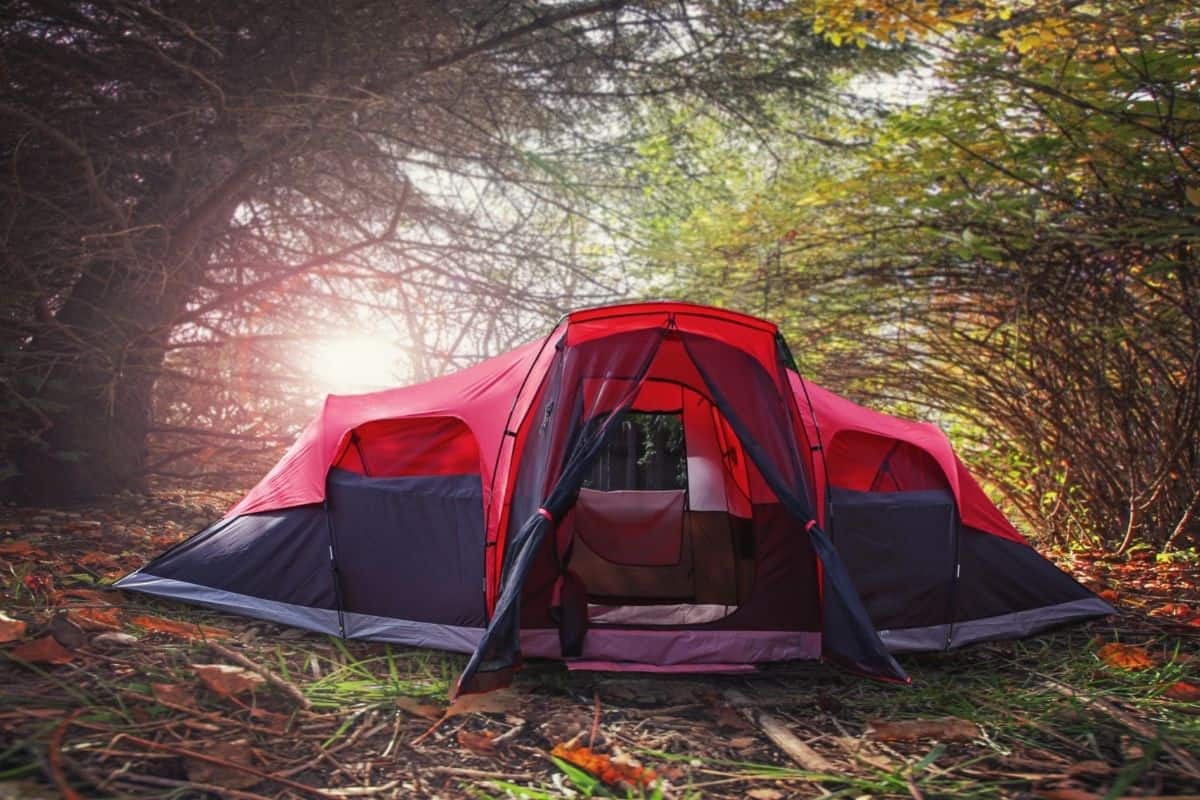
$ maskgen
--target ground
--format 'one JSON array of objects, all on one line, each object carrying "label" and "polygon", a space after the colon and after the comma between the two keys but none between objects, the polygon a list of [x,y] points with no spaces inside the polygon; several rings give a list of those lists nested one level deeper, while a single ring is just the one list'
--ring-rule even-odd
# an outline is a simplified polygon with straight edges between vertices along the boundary
[{"label": "ground", "polygon": [[[458,655],[336,639],[102,588],[109,582],[218,516],[235,497],[166,490],[69,512],[0,508],[0,797],[625,797],[778,799],[796,797],[1037,797],[1079,800],[1123,797],[1200,797],[1200,573],[1194,558],[1161,559],[1144,553],[1110,561],[1083,553],[1055,557],[1118,605],[1119,617],[1030,639],[900,660],[914,678],[911,688],[874,683],[815,662],[772,665],[751,676],[660,677],[566,672],[560,663],[529,663],[514,688],[446,707],[447,688],[465,661]],[[790,733],[799,743],[788,756],[778,743]]]}]

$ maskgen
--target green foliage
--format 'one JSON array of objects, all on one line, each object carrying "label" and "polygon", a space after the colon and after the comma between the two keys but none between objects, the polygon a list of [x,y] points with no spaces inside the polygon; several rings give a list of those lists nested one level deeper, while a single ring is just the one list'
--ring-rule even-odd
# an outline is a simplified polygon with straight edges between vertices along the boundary
[{"label": "green foliage", "polygon": [[696,114],[687,137],[642,153],[655,191],[691,196],[647,217],[645,263],[650,292],[739,307],[781,321],[803,371],[856,398],[934,420],[948,428],[967,458],[1031,528],[1065,540],[1097,538],[1119,549],[1138,541],[1173,547],[1196,535],[1200,486],[1200,288],[1195,241],[1199,232],[1200,165],[1193,145],[1200,123],[1193,100],[1200,95],[1200,13],[1182,4],[1107,3],[1103,9],[1034,4],[1016,14],[985,3],[952,13],[924,4],[836,4],[794,3],[788,15],[811,18],[842,43],[884,45],[905,41],[920,54],[919,65],[890,73],[844,74],[846,92],[879,96],[879,102],[793,109],[784,128],[756,141]]}]

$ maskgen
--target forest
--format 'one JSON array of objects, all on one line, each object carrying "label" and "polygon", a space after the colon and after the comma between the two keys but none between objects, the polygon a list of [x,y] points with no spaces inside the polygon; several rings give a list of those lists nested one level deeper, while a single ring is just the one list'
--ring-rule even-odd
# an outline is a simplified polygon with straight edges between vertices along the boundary
[{"label": "forest", "polygon": [[[213,0],[10,0],[0,10],[0,693],[0,797],[911,797],[1180,798],[1200,796],[1200,128],[1200,8],[1165,0],[445,0]],[[911,688],[879,684],[812,661],[764,665],[761,678],[573,672],[531,660],[512,688],[443,702],[465,660],[460,654],[327,636],[112,589],[110,584],[223,516],[281,457],[332,397],[439,379],[544,337],[574,310],[641,300],[678,300],[746,313],[777,325],[803,378],[873,410],[938,425],[991,501],[1040,552],[1118,611],[1113,617],[1024,639],[901,657]],[[656,468],[686,490],[687,457]]]}]

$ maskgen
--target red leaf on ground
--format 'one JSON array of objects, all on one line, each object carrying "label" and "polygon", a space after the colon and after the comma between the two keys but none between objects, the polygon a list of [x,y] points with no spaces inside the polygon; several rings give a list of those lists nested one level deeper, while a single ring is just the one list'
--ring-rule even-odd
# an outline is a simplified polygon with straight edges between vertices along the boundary
[{"label": "red leaf on ground", "polygon": [[192,664],[192,669],[203,684],[216,693],[225,696],[233,696],[256,688],[266,682],[265,678],[258,674],[241,667],[222,664]]},{"label": "red leaf on ground", "polygon": [[587,771],[609,786],[646,787],[653,783],[656,777],[654,772],[636,765],[615,760],[606,755],[593,752],[590,748],[582,746],[571,746],[560,744],[551,749],[552,755]]},{"label": "red leaf on ground", "polygon": [[0,542],[0,556],[6,557],[23,558],[33,558],[45,556],[45,552],[32,546],[29,542],[21,540],[10,540],[8,541]]},{"label": "red leaf on ground", "polygon": [[96,608],[86,607],[67,609],[68,618],[83,629],[91,631],[108,630],[120,630],[120,610],[114,607],[108,607]]},{"label": "red leaf on ground", "polygon": [[115,565],[117,556],[100,551],[90,551],[78,557],[76,561],[80,564],[87,566],[111,566]]},{"label": "red leaf on ground", "polygon": [[1150,616],[1162,616],[1175,618],[1180,617],[1186,617],[1191,614],[1191,610],[1186,604],[1178,603],[1168,603],[1154,609],[1149,612]]},{"label": "red leaf on ground", "polygon": [[1169,687],[1163,692],[1163,696],[1173,700],[1184,702],[1200,702],[1200,685],[1187,681],[1178,681]]},{"label": "red leaf on ground", "polygon": [[134,625],[150,631],[185,639],[192,640],[211,638],[229,638],[232,634],[222,629],[191,623],[180,622],[147,615],[140,615],[132,618],[128,621]]},{"label": "red leaf on ground", "polygon": [[25,622],[10,617],[0,611],[0,643],[11,642],[22,638],[26,631],[27,626]]},{"label": "red leaf on ground", "polygon": [[48,635],[35,640],[22,644],[10,651],[10,655],[28,662],[52,664],[65,664],[72,660],[73,656],[72,652],[63,647],[53,636]]},{"label": "red leaf on ground", "polygon": [[456,737],[459,745],[476,754],[486,756],[493,756],[497,753],[493,734],[489,732],[477,733],[460,730]]},{"label": "red leaf on ground", "polygon": [[1113,642],[1105,645],[1098,650],[1097,655],[1104,663],[1117,668],[1134,671],[1154,668],[1155,663],[1145,649],[1141,647]]},{"label": "red leaf on ground", "polygon": [[47,575],[35,573],[29,573],[23,579],[23,584],[32,594],[47,594],[51,589],[53,584],[51,578]]},{"label": "red leaf on ground", "polygon": [[1120,596],[1119,593],[1112,589],[1103,589],[1097,593],[1100,598],[1110,603],[1114,603],[1118,601]]}]

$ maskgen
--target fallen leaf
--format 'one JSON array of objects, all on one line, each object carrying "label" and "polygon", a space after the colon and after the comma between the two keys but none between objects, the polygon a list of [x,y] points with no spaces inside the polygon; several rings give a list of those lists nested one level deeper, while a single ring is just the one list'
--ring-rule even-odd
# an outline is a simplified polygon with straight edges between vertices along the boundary
[{"label": "fallen leaf", "polygon": [[636,765],[615,760],[605,755],[593,752],[590,748],[583,746],[571,746],[560,744],[553,747],[551,755],[587,771],[609,786],[633,788],[646,787],[653,783],[656,777],[654,772]]},{"label": "fallen leaf", "polygon": [[731,747],[738,750],[742,750],[750,748],[756,745],[758,741],[755,737],[747,736],[735,737],[728,740],[727,744]]},{"label": "fallen leaf", "polygon": [[459,730],[456,737],[459,745],[476,754],[486,756],[493,756],[497,753],[493,734],[489,732],[477,733],[464,730]]},{"label": "fallen leaf", "polygon": [[249,691],[265,683],[266,679],[258,674],[238,666],[222,664],[191,664],[192,669],[203,684],[216,693],[225,696],[234,696],[243,692]]},{"label": "fallen leaf", "polygon": [[114,607],[93,608],[89,607],[68,609],[67,613],[69,618],[82,629],[91,631],[104,630],[108,631],[120,629],[120,610]]},{"label": "fallen leaf", "polygon": [[1149,612],[1149,616],[1159,616],[1177,618],[1190,616],[1192,612],[1188,605],[1180,603],[1168,603],[1154,609]]},{"label": "fallen leaf", "polygon": [[444,712],[447,718],[473,713],[492,714],[505,714],[515,712],[519,707],[519,698],[514,692],[507,690],[497,690],[490,692],[475,694],[460,695]]},{"label": "fallen leaf", "polygon": [[1117,668],[1134,671],[1154,668],[1155,663],[1144,648],[1115,642],[1103,645],[1096,654],[1104,663]]},{"label": "fallen leaf", "polygon": [[252,750],[245,741],[235,742],[211,741],[204,746],[204,754],[227,761],[230,767],[196,759],[185,759],[185,767],[188,779],[195,783],[201,783],[233,789],[247,789],[259,783],[262,779],[235,767],[240,766],[252,766],[251,756]]},{"label": "fallen leaf", "polygon": [[973,722],[954,717],[946,717],[928,720],[871,721],[871,729],[868,733],[872,738],[883,741],[915,741],[923,739],[936,739],[942,741],[965,741],[978,738],[981,734],[979,727]]},{"label": "fallen leaf", "polygon": [[395,698],[395,705],[399,708],[412,715],[418,717],[431,721],[435,721],[441,718],[444,712],[442,708],[436,705],[425,703],[421,703],[418,699],[405,696],[399,696]]},{"label": "fallen leaf", "polygon": [[70,588],[63,591],[66,597],[83,600],[92,603],[106,605],[111,605],[120,604],[122,598],[118,592],[112,591],[103,591],[94,589]]},{"label": "fallen leaf", "polygon": [[180,622],[147,615],[140,615],[132,618],[128,621],[134,625],[150,631],[185,639],[192,640],[212,638],[228,638],[232,635],[223,629],[191,623]]},{"label": "fallen leaf", "polygon": [[1104,589],[1096,593],[1100,598],[1110,603],[1114,603],[1118,601],[1120,596],[1119,593],[1112,589]]},{"label": "fallen leaf", "polygon": [[45,555],[44,551],[38,549],[32,546],[29,542],[21,540],[12,540],[8,541],[0,542],[0,556],[7,556],[27,558],[39,557]]},{"label": "fallen leaf", "polygon": [[117,556],[100,551],[90,551],[80,556],[76,559],[77,563],[87,566],[100,566],[102,567],[115,566]]},{"label": "fallen leaf", "polygon": [[1173,700],[1184,702],[1200,702],[1200,685],[1187,681],[1176,681],[1163,692],[1163,696]]},{"label": "fallen leaf", "polygon": [[72,652],[63,647],[53,636],[47,635],[40,638],[20,645],[10,651],[10,655],[25,661],[35,663],[58,664],[65,664],[72,660],[73,656]]},{"label": "fallen leaf", "polygon": [[151,688],[154,698],[162,704],[186,707],[191,707],[195,705],[194,693],[191,688],[178,684],[153,683]]},{"label": "fallen leaf", "polygon": [[717,707],[716,722],[718,728],[744,731],[753,728],[742,714],[735,709],[727,705],[723,704]]},{"label": "fallen leaf", "polygon": [[0,643],[4,643],[14,641],[22,638],[26,632],[27,626],[25,622],[10,617],[0,610]]}]

